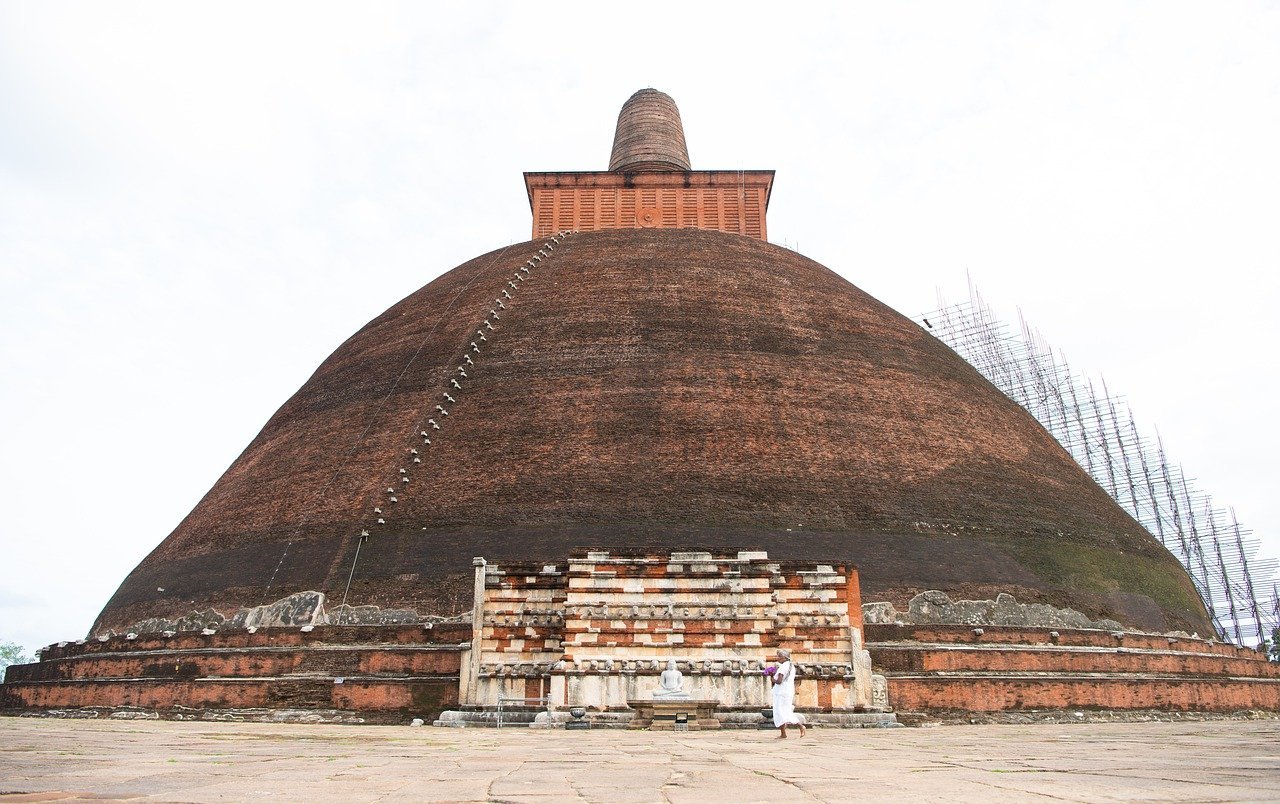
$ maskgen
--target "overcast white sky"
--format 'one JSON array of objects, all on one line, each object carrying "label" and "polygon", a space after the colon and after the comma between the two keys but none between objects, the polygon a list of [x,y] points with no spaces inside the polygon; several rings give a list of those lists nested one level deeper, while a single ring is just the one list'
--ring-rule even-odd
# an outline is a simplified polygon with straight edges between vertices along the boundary
[{"label": "overcast white sky", "polygon": [[1277,3],[729,3],[561,4],[77,3],[0,1],[0,638],[34,647],[83,636],[120,579],[190,511],[271,415],[340,342],[391,304],[467,258],[530,235],[521,171],[605,169],[618,108],[635,89],[654,85],[678,101],[695,169],[776,169],[769,219],[771,240],[795,247],[911,317],[935,307],[936,292],[963,297],[967,270],[1000,315],[1014,320],[1018,309],[1083,372],[1103,375],[1207,491],[1280,552],[1280,507],[1275,490],[1280,193],[1280,11]]}]

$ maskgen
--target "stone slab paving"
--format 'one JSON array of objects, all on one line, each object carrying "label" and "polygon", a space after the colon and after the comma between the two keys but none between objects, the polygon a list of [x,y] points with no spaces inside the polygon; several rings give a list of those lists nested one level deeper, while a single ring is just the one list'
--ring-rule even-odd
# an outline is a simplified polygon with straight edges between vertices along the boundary
[{"label": "stone slab paving", "polygon": [[603,730],[569,732],[277,724],[59,720],[0,717],[0,802],[91,799],[199,802],[260,800],[322,802],[487,801],[691,802],[740,801],[795,802],[869,800],[973,802],[1016,801],[1280,801],[1280,720],[960,726],[882,730],[811,730],[807,738],[779,741],[772,732],[732,731],[681,734]]}]

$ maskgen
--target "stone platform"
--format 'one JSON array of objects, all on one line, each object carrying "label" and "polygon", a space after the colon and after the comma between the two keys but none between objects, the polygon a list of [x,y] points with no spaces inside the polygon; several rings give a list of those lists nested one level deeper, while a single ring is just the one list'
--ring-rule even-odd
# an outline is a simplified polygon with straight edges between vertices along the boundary
[{"label": "stone platform", "polygon": [[657,731],[681,729],[689,731],[710,730],[720,729],[721,723],[716,717],[716,711],[720,702],[713,700],[669,699],[628,701],[629,706],[637,712],[627,727],[631,729],[649,729]]},{"label": "stone platform", "polygon": [[0,800],[58,799],[84,798],[208,802],[274,799],[316,802],[502,801],[667,802],[766,801],[770,802],[905,801],[989,802],[996,801],[1274,801],[1280,772],[1280,720],[1023,726],[953,726],[915,729],[835,731],[814,729],[804,738],[777,739],[776,732],[734,730],[659,734],[641,731],[450,730],[355,726],[93,721],[2,718],[5,747],[0,758]]}]

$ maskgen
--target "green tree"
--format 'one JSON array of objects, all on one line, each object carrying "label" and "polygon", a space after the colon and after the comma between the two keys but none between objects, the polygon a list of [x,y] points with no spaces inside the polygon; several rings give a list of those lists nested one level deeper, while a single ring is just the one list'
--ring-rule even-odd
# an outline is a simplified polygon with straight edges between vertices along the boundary
[{"label": "green tree", "polygon": [[1280,627],[1276,627],[1272,632],[1270,641],[1266,645],[1267,654],[1271,661],[1280,662]]},{"label": "green tree", "polygon": [[12,642],[0,642],[0,681],[3,681],[6,669],[9,665],[31,663],[33,659],[25,655],[23,646]]}]

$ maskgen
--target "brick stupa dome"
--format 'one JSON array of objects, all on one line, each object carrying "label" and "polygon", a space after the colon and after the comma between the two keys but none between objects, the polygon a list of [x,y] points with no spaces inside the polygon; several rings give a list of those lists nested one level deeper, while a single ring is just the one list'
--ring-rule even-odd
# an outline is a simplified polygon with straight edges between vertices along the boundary
[{"label": "brick stupa dome", "polygon": [[[1170,552],[1114,502],[1039,423],[934,336],[815,262],[766,240],[773,170],[692,170],[673,101],[653,89],[634,95],[619,118],[615,170],[525,173],[534,239],[477,256],[403,299],[349,338],[282,407],[181,524],[121,584],[85,640],[47,646],[36,663],[9,667],[0,690],[0,712],[227,719],[491,725],[509,715],[528,726],[675,728],[684,700],[651,698],[663,663],[676,661],[696,710],[684,709],[690,727],[757,726],[770,693],[760,672],[778,646],[790,645],[803,679],[795,704],[814,724],[854,727],[892,722],[888,709],[919,714],[1083,709],[1275,710],[1280,707],[1280,671],[1254,651],[1166,631],[1216,633],[1190,577]],[[569,724],[575,706],[592,719]]]},{"label": "brick stupa dome", "polygon": [[[609,172],[526,174],[536,239],[479,256],[433,281],[372,321],[340,347],[275,415],[193,511],[125,580],[93,626],[96,633],[212,607],[227,614],[305,590],[325,592],[333,602],[415,609],[419,615],[451,615],[470,608],[473,558],[555,561],[582,547],[627,552],[767,550],[774,559],[848,560],[860,566],[864,599],[903,602],[931,588],[964,598],[990,598],[1004,591],[1145,629],[1214,632],[1193,584],[1175,558],[1112,500],[1035,420],[929,333],[812,260],[764,241],[772,171],[691,171],[678,111],[670,96],[648,88],[633,95],[620,114]],[[555,226],[589,231],[554,237]]]},{"label": "brick stupa dome", "polygon": [[362,530],[368,530],[350,588],[350,602],[455,614],[470,604],[471,558],[554,560],[582,547],[646,551],[767,549],[773,558],[848,558],[860,566],[865,600],[898,600],[930,588],[967,598],[1009,592],[1148,628],[1212,631],[1191,582],[1175,559],[1105,494],[1036,421],[930,334],[809,258],[753,238],[697,229],[629,229],[570,234],[520,282],[512,277],[543,245],[536,241],[502,248],[463,264],[387,310],[344,343],[276,414],[187,518],[125,580],[94,626],[99,631],[206,607],[228,612],[308,589],[342,598]]}]

